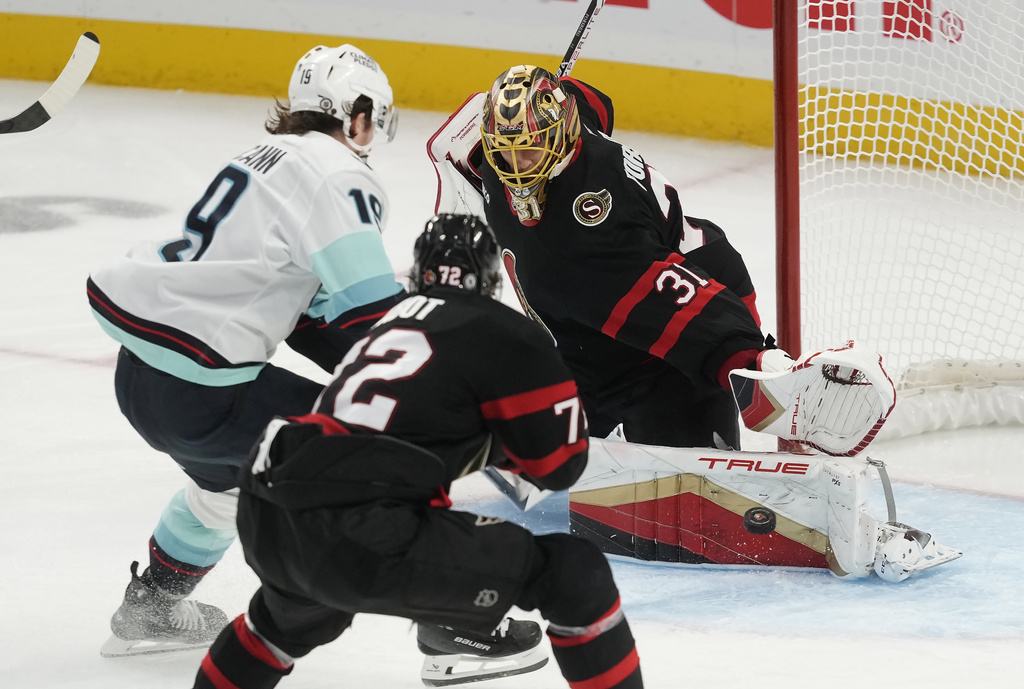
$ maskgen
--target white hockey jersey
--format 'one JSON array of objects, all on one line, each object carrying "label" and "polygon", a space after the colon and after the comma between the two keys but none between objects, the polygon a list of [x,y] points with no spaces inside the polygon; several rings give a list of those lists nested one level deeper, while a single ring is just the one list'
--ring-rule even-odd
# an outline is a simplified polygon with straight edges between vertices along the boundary
[{"label": "white hockey jersey", "polygon": [[303,311],[330,321],[350,310],[392,296],[401,290],[380,238],[388,216],[388,199],[375,171],[342,143],[317,131],[302,135],[272,135],[234,159],[212,180],[201,200],[188,212],[182,239],[136,246],[125,256],[93,270],[87,287],[94,314],[104,330],[149,365],[180,378],[205,385],[222,386],[251,381],[292,330]]}]

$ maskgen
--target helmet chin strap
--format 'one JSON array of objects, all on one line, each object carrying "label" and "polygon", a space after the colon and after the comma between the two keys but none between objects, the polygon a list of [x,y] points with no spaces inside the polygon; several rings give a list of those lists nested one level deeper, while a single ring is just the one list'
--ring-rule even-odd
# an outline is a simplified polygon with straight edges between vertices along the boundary
[{"label": "helmet chin strap", "polygon": [[365,161],[368,158],[371,151],[371,145],[361,146],[355,143],[351,138],[346,136],[348,142],[350,146],[359,157]]},{"label": "helmet chin strap", "polygon": [[354,121],[351,117],[346,116],[344,123],[343,131],[346,143],[359,157],[365,161],[368,157],[371,151],[373,141],[365,145],[356,144],[354,131],[355,125]]},{"label": "helmet chin strap", "polygon": [[369,156],[372,147],[372,143],[365,145],[360,145],[356,143],[353,137],[351,137],[346,131],[345,135],[346,143],[361,159],[366,160]]}]

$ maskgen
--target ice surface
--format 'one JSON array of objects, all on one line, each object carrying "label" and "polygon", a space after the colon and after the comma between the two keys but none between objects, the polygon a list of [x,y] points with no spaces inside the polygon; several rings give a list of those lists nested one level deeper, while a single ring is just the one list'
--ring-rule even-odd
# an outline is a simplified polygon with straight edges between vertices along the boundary
[{"label": "ice surface", "polygon": [[[189,687],[201,652],[105,661],[97,653],[128,579],[129,563],[146,557],[146,541],[166,501],[180,485],[181,471],[138,438],[117,410],[111,385],[116,347],[89,314],[84,287],[90,266],[142,240],[177,236],[184,214],[224,162],[257,140],[270,103],[257,99],[86,86],[63,113],[33,133],[0,136],[0,430],[0,559],[0,687],[36,688]],[[613,565],[650,687],[782,688],[813,687],[1024,687],[1024,599],[1018,583],[1024,562],[1019,525],[1024,523],[1024,428],[978,428],[875,444],[870,451],[889,465],[901,519],[966,552],[962,559],[902,584],[840,580],[822,572],[699,568],[616,561]],[[771,151],[622,132],[618,137],[636,147],[678,187],[688,213],[711,218],[725,228],[749,261],[767,331],[774,329],[773,187]],[[418,687],[419,656],[410,625],[403,620],[364,616],[340,640],[302,660],[282,687]],[[398,140],[375,151],[372,158],[391,194],[393,212],[385,243],[398,270],[411,264],[411,242],[433,210],[434,175],[424,153],[426,140],[447,113],[403,112]],[[517,514],[482,477],[469,477],[454,486],[457,507],[512,518],[542,532],[567,528],[564,496],[554,496],[526,515]],[[257,584],[236,545],[198,590],[199,597],[238,615]],[[0,117],[9,117],[37,99],[47,84],[0,80]],[[537,674],[495,681],[493,687],[565,687],[552,663]],[[320,378],[320,370],[282,349],[275,361]],[[746,436],[746,449],[773,449],[772,438]]]}]

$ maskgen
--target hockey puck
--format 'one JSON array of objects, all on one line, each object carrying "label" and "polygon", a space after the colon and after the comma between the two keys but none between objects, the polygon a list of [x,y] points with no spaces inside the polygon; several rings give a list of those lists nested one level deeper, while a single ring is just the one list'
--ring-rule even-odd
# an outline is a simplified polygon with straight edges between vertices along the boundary
[{"label": "hockey puck", "polygon": [[743,524],[745,529],[749,532],[758,535],[763,535],[771,533],[775,530],[777,522],[776,514],[771,510],[765,507],[755,507],[746,511],[743,518]]}]

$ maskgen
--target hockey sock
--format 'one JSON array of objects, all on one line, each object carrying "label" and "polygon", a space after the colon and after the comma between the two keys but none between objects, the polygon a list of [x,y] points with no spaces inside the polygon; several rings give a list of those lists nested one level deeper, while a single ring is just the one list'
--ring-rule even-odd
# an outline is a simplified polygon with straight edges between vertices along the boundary
[{"label": "hockey sock", "polygon": [[149,542],[149,566],[140,578],[149,586],[154,586],[175,597],[184,597],[189,595],[195,588],[203,577],[212,569],[214,565],[204,566],[198,566],[183,562],[170,556],[159,545],[152,536]]},{"label": "hockey sock", "polygon": [[248,626],[244,615],[240,615],[220,633],[203,660],[197,674],[193,689],[273,689],[285,675],[290,674],[293,664],[284,664]]},{"label": "hockey sock", "polygon": [[643,685],[639,660],[633,636],[617,599],[614,606],[596,622],[585,627],[569,627],[553,624],[549,624],[548,631],[553,655],[571,689],[642,689]]}]

